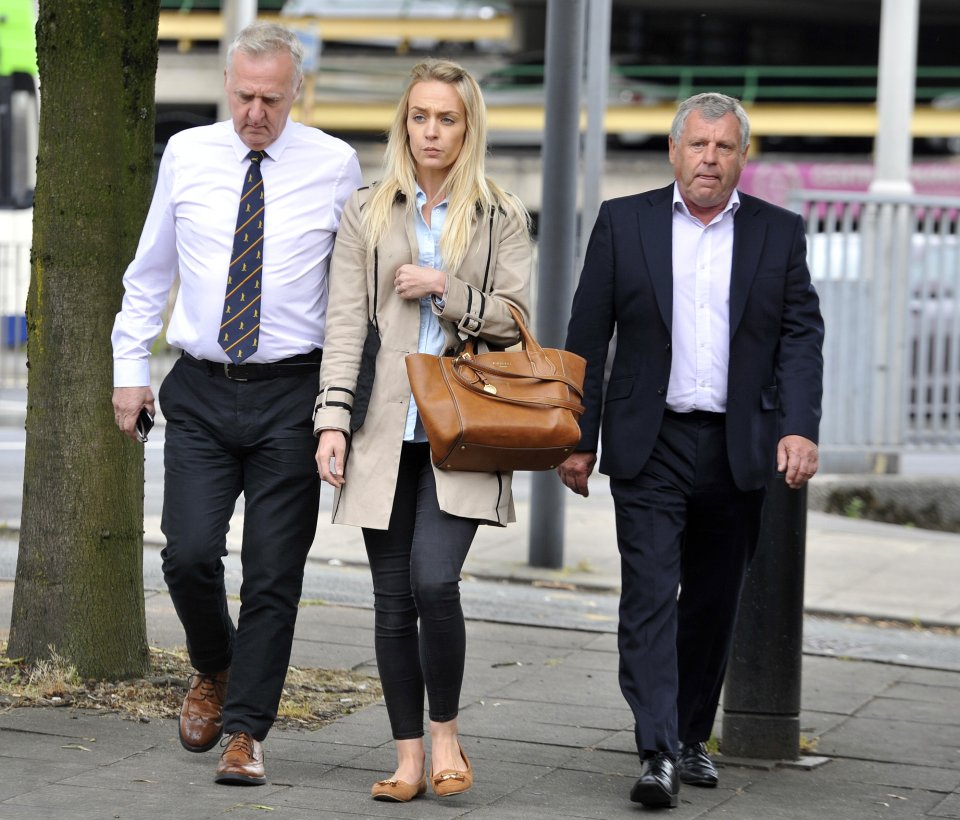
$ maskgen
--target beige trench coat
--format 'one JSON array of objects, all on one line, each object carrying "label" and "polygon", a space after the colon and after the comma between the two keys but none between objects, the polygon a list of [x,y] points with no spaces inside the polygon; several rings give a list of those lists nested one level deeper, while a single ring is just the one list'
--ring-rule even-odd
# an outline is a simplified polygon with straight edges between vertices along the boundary
[{"label": "beige trench coat", "polygon": [[[418,248],[414,223],[402,199],[395,204],[392,228],[374,253],[367,253],[359,234],[360,211],[372,191],[363,187],[347,203],[339,227],[329,275],[329,301],[319,395],[314,418],[315,432],[334,428],[349,435],[352,403],[369,316],[374,317],[374,267],[378,277],[376,315],[381,337],[374,383],[365,421],[349,442],[344,485],[334,496],[333,522],[378,529],[388,529],[410,396],[404,356],[418,351],[419,301],[402,300],[394,291],[394,272],[403,264],[418,264]],[[475,228],[464,263],[457,271],[448,271],[447,294],[442,311],[434,304],[449,347],[459,343],[458,328],[502,348],[518,342],[518,329],[504,302],[515,304],[529,323],[529,288],[533,249],[526,225],[499,210],[485,214],[478,210]],[[501,526],[515,520],[510,473],[477,473],[434,470],[440,508],[451,514]]]}]

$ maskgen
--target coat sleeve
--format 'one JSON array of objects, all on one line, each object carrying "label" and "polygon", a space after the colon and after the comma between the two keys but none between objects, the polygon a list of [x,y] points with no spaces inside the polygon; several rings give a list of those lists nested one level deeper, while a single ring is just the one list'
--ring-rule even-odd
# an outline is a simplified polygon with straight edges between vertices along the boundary
[{"label": "coat sleeve", "polygon": [[822,395],[823,367],[822,347],[824,338],[824,325],[820,309],[818,295],[812,283],[806,260],[806,247],[804,227],[801,219],[796,217],[786,280],[779,349],[776,367],[777,382],[779,386],[781,412],[780,435],[801,435],[816,443],[818,439]]},{"label": "coat sleeve", "polygon": [[349,432],[351,414],[362,350],[368,322],[369,300],[366,271],[367,265],[367,253],[359,232],[360,212],[360,192],[354,192],[345,207],[337,235],[328,278],[329,292],[324,346],[320,378],[320,391],[314,413],[314,430],[333,429]]},{"label": "coat sleeve", "polygon": [[610,343],[615,325],[614,288],[615,257],[609,203],[603,202],[587,246],[583,268],[573,301],[565,348],[583,357],[586,361],[583,402],[586,410],[580,418],[581,438],[576,450],[595,452],[598,448],[602,410],[604,372]]},{"label": "coat sleeve", "polygon": [[499,347],[507,347],[519,341],[519,331],[505,303],[510,302],[520,311],[525,323],[530,324],[529,294],[532,263],[532,243],[526,223],[517,215],[507,215],[500,209],[486,218],[483,233],[489,240],[482,243],[481,252],[487,255],[487,264],[483,265],[483,279],[468,282],[456,272],[448,273],[447,295],[442,309],[434,305],[434,309],[441,319],[452,324],[460,335],[481,338]]}]

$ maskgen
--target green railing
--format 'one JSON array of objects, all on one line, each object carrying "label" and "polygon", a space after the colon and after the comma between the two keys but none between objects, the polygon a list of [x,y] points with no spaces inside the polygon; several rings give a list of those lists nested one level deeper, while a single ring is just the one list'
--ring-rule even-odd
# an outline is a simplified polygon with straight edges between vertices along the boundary
[{"label": "green railing", "polygon": [[[695,93],[715,91],[737,97],[747,103],[776,101],[797,102],[870,102],[876,99],[878,69],[874,66],[664,66],[618,64],[611,65],[612,80],[648,84],[646,90],[664,99],[682,99]],[[916,71],[916,101],[926,103],[950,95],[960,95],[960,67],[918,67]],[[513,65],[498,69],[485,77],[484,88],[502,90],[543,83],[543,65]]]},{"label": "green railing", "polygon": [[[164,11],[178,11],[186,13],[192,11],[220,11],[223,4],[222,0],[160,0],[160,9]],[[258,0],[258,11],[279,12],[285,0]]]}]

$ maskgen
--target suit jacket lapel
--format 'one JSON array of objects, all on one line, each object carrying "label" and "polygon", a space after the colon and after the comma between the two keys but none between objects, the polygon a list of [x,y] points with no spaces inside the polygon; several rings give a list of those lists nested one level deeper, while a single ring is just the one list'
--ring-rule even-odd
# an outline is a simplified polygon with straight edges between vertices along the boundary
[{"label": "suit jacket lapel", "polygon": [[672,200],[673,184],[667,187],[653,192],[637,207],[638,229],[642,250],[662,318],[668,331],[672,332],[672,304],[673,286],[672,263]]},{"label": "suit jacket lapel", "polygon": [[767,228],[765,221],[756,217],[760,208],[753,198],[740,193],[740,205],[734,217],[734,235],[731,276],[729,317],[730,337],[733,337],[743,316],[749,292],[757,271]]}]

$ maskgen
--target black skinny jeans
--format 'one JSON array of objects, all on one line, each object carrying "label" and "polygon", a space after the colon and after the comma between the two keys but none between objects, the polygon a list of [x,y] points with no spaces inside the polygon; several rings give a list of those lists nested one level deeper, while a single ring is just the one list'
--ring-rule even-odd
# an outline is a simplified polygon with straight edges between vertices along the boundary
[{"label": "black skinny jeans", "polygon": [[388,530],[362,529],[373,578],[375,601],[375,651],[393,737],[398,740],[423,737],[424,686],[427,692],[430,720],[443,723],[457,717],[465,660],[466,636],[459,589],[460,573],[479,522],[440,511],[428,444],[403,443],[397,486]]}]

